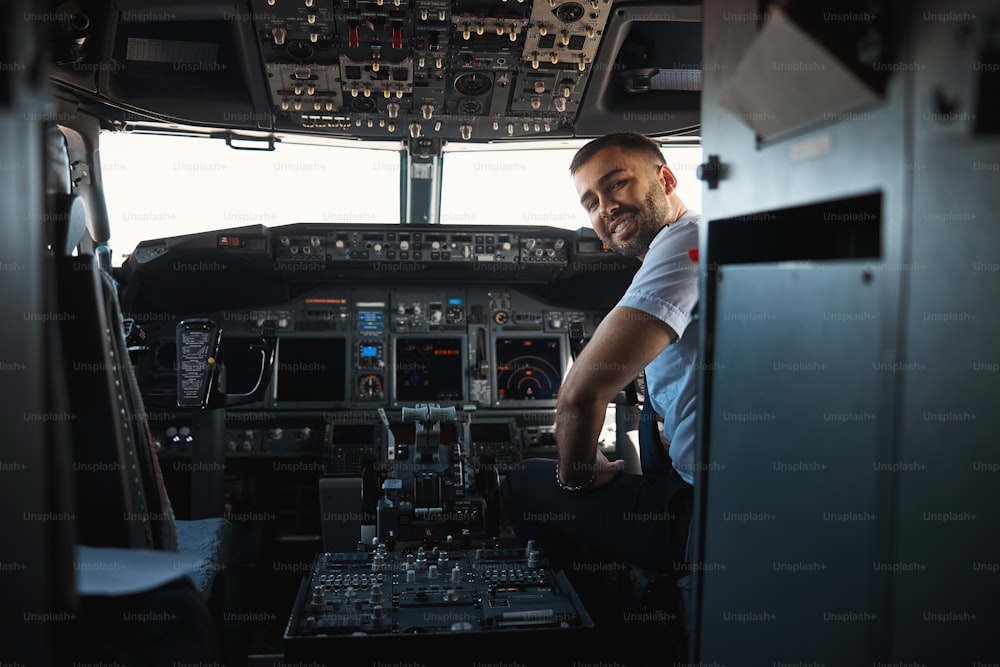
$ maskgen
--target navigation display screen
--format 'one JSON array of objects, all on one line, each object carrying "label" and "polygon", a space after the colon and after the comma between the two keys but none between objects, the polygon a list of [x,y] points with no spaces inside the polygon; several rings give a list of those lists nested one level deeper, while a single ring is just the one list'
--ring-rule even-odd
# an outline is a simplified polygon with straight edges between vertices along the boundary
[{"label": "navigation display screen", "polygon": [[497,401],[513,401],[550,400],[556,398],[563,375],[562,353],[559,339],[538,337],[530,338],[506,337],[497,337],[496,342],[496,355]]},{"label": "navigation display screen", "polygon": [[281,402],[337,402],[345,400],[346,372],[346,340],[342,338],[286,338],[279,338],[277,357],[276,380],[276,401]]},{"label": "navigation display screen", "polygon": [[463,338],[405,338],[396,339],[394,368],[395,394],[396,401],[464,401]]}]

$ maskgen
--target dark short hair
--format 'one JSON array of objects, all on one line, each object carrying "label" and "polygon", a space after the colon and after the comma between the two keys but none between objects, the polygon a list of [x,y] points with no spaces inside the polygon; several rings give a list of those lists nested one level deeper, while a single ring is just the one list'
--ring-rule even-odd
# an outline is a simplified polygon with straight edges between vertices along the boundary
[{"label": "dark short hair", "polygon": [[598,152],[609,147],[618,147],[626,150],[643,154],[655,160],[660,164],[666,164],[658,145],[653,141],[644,135],[632,132],[619,132],[605,135],[590,141],[578,150],[571,162],[569,169],[571,177],[585,163],[589,160]]}]

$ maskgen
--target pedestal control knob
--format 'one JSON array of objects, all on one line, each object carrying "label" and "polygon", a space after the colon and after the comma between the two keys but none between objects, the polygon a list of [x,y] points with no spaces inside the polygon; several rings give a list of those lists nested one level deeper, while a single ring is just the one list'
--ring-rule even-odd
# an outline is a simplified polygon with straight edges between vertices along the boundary
[{"label": "pedestal control knob", "polygon": [[386,569],[386,565],[385,554],[380,552],[376,552],[373,558],[372,567],[372,571],[375,572],[383,571]]},{"label": "pedestal control knob", "polygon": [[311,604],[314,610],[320,608],[324,607],[326,603],[324,595],[324,591],[322,586],[316,585],[313,589]]}]

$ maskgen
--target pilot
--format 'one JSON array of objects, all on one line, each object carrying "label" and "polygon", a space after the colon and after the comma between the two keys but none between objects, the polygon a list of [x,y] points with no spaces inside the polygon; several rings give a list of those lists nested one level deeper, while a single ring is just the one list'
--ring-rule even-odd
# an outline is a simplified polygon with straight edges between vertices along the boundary
[{"label": "pilot", "polygon": [[[698,267],[689,251],[698,247],[698,213],[688,210],[676,191],[677,179],[654,142],[639,133],[613,133],[593,140],[576,152],[569,169],[581,202],[598,236],[613,250],[642,261],[624,295],[596,329],[567,374],[559,392],[555,416],[557,460],[529,459],[508,473],[500,488],[502,512],[520,539],[534,539],[554,567],[563,569],[577,588],[580,575],[593,574],[597,563],[621,563],[656,572],[683,572],[693,503],[695,440],[697,324],[693,318],[698,300]],[[608,406],[627,385],[645,373],[645,396],[639,429],[641,474],[624,473],[625,461],[608,461],[597,445]]]}]

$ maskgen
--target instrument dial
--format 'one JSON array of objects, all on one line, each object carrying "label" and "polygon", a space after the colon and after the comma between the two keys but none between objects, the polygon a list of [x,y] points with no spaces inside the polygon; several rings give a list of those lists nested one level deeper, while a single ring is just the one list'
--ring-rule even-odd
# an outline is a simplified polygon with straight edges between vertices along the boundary
[{"label": "instrument dial", "polygon": [[454,82],[455,89],[460,93],[467,96],[472,97],[483,95],[489,91],[493,85],[491,79],[487,76],[478,72],[469,72],[461,75],[456,78]]},{"label": "instrument dial", "polygon": [[384,398],[383,381],[381,376],[376,374],[370,374],[359,377],[357,389],[358,389],[358,394],[361,399],[379,399]]},{"label": "instrument dial", "polygon": [[575,3],[566,3],[554,9],[553,13],[561,22],[568,23],[577,21],[584,16],[585,11],[582,5]]}]

